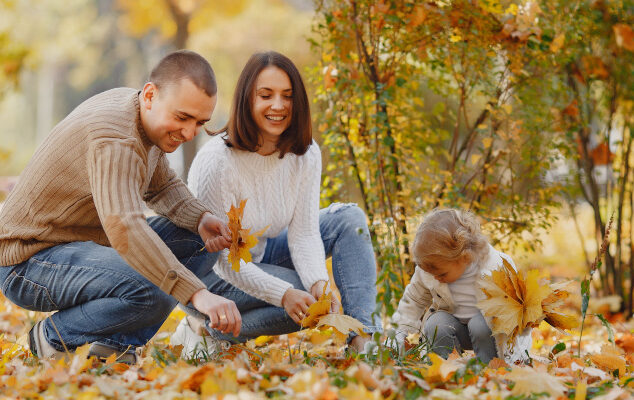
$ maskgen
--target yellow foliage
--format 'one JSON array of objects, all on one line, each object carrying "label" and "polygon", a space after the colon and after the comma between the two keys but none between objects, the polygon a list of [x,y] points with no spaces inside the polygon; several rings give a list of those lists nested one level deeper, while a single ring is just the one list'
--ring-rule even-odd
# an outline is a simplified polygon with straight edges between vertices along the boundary
[{"label": "yellow foliage", "polygon": [[312,327],[316,326],[319,319],[322,315],[328,314],[331,308],[332,296],[331,292],[326,294],[325,291],[328,285],[324,285],[324,293],[320,296],[319,300],[309,306],[306,317],[302,318],[301,325],[303,327]]},{"label": "yellow foliage", "polygon": [[[120,18],[119,26],[134,36],[140,37],[155,29],[166,39],[172,38],[176,34],[177,26],[175,19],[175,12],[189,17],[187,27],[188,34],[195,33],[204,29],[215,19],[231,17],[243,11],[246,4],[246,0],[137,0],[133,1],[123,0],[118,0],[117,5],[123,12]],[[171,3],[174,8],[169,8]]]},{"label": "yellow foliage", "polygon": [[519,274],[505,259],[503,265],[500,269],[493,270],[490,276],[484,277],[481,288],[487,298],[477,303],[485,315],[491,318],[491,327],[493,334],[507,334],[510,342],[527,327],[537,327],[544,318],[556,328],[569,329],[575,326],[576,322],[574,318],[563,313],[559,309],[568,293],[561,284],[551,286],[544,284],[539,279],[539,270],[534,270]]},{"label": "yellow foliage", "polygon": [[237,208],[232,205],[227,213],[229,219],[228,226],[231,233],[231,239],[232,243],[229,250],[228,260],[231,264],[233,270],[239,272],[240,268],[240,260],[247,262],[253,261],[250,249],[257,245],[258,241],[257,237],[261,236],[268,228],[268,226],[250,235],[250,229],[242,229],[242,219],[247,199],[240,201],[240,206]]}]

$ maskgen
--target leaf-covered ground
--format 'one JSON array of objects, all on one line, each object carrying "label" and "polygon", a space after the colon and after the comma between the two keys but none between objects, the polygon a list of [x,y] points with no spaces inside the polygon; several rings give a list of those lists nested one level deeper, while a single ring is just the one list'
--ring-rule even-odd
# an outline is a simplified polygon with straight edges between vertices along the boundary
[{"label": "leaf-covered ground", "polygon": [[35,399],[95,399],[99,398],[128,399],[186,399],[204,397],[231,399],[274,398],[313,399],[381,399],[385,398],[484,399],[563,398],[625,399],[634,397],[634,323],[616,315],[611,317],[614,345],[609,330],[593,315],[588,316],[582,340],[581,357],[577,356],[578,331],[563,335],[544,324],[534,331],[534,345],[531,353],[532,366],[508,366],[500,360],[493,360],[488,366],[477,362],[470,352],[443,360],[434,355],[420,357],[420,350],[426,346],[424,342],[400,355],[382,346],[376,356],[365,357],[346,353],[344,347],[333,342],[335,335],[330,331],[305,330],[295,334],[276,337],[262,337],[242,345],[235,345],[227,352],[205,361],[190,363],[178,359],[179,349],[169,345],[169,338],[183,314],[178,310],[174,311],[159,333],[142,351],[142,360],[137,366],[129,367],[113,359],[102,362],[87,358],[87,346],[78,349],[68,362],[38,360],[25,348],[26,334],[31,325],[46,315],[22,310],[0,297],[0,398]]}]

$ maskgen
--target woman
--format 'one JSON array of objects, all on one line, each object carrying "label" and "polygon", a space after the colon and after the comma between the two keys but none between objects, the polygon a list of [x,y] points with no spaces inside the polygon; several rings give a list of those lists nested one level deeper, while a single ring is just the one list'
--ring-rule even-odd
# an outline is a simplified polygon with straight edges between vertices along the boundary
[{"label": "woman", "polygon": [[[238,340],[243,341],[262,335],[282,334],[298,330],[308,308],[328,287],[328,277],[325,261],[327,255],[332,255],[333,275],[342,296],[343,311],[363,323],[371,333],[381,329],[370,317],[375,308],[376,286],[376,264],[364,213],[354,204],[334,204],[323,210],[319,210],[319,195],[321,171],[321,154],[318,146],[312,139],[309,103],[301,76],[291,60],[277,52],[255,53],[248,61],[239,78],[228,123],[207,142],[194,159],[188,178],[190,190],[217,215],[225,215],[232,205],[238,206],[241,200],[247,199],[241,226],[255,232],[267,228],[258,243],[251,251],[254,263],[241,261],[240,272],[233,270],[227,258],[228,250],[220,251],[215,267],[202,279],[214,292],[234,301],[242,315],[242,329]],[[201,321],[190,316],[182,320],[171,342],[184,344],[184,357],[192,357],[202,341],[210,351],[222,340],[233,339],[215,330],[203,331]],[[351,335],[349,344],[358,351],[363,351],[367,338]],[[339,302],[333,295],[332,312],[339,311]]]}]

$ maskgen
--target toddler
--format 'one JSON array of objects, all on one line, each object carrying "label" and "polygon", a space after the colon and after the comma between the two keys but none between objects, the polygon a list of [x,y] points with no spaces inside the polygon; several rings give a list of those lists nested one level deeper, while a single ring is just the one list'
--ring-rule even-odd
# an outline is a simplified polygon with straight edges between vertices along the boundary
[{"label": "toddler", "polygon": [[487,364],[493,357],[502,357],[508,362],[514,362],[525,358],[532,341],[529,328],[518,336],[515,342],[509,345],[506,335],[492,335],[488,319],[482,315],[477,305],[478,300],[484,297],[479,287],[479,279],[503,264],[503,258],[515,268],[514,264],[509,256],[494,249],[481,232],[479,223],[472,213],[455,209],[436,209],[427,215],[419,227],[412,248],[413,258],[417,266],[392,319],[397,326],[397,341],[402,347],[405,336],[411,332],[421,332],[431,345],[431,350],[445,359],[455,348],[459,353],[463,350],[474,350],[475,355]]}]

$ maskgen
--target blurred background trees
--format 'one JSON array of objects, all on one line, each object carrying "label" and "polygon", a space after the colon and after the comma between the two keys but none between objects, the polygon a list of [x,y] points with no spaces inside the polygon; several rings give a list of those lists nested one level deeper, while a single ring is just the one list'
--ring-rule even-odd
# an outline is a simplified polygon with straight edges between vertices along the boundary
[{"label": "blurred background trees", "polygon": [[[413,268],[408,249],[420,217],[435,207],[464,207],[478,214],[493,245],[516,252],[534,250],[559,215],[570,223],[566,239],[573,238],[581,258],[558,259],[557,264],[579,264],[577,275],[593,259],[611,214],[615,219],[609,253],[594,285],[600,294],[619,296],[621,310],[632,313],[633,225],[632,117],[633,109],[634,0],[477,0],[105,0],[0,0],[0,176],[18,176],[42,139],[54,125],[85,98],[116,86],[142,87],[151,67],[169,51],[185,47],[202,53],[215,69],[219,84],[218,105],[209,129],[224,125],[237,76],[253,51],[275,49],[291,57],[305,73],[313,106],[314,130],[324,155],[322,202],[356,201],[367,210],[378,258],[381,306],[390,314]],[[206,139],[203,134],[182,153],[169,156],[173,167],[184,176],[196,150]],[[542,244],[552,253],[571,250],[554,250],[552,239]]]}]

